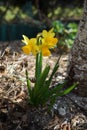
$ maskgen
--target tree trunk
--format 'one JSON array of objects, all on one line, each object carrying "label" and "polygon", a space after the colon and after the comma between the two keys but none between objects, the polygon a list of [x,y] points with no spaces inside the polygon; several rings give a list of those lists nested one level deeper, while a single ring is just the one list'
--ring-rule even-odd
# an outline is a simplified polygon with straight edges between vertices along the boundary
[{"label": "tree trunk", "polygon": [[69,62],[69,66],[68,70],[69,80],[70,82],[74,82],[78,81],[79,83],[78,87],[77,88],[76,90],[75,88],[75,92],[76,92],[81,96],[87,96],[87,0],[85,0],[84,3],[84,10],[82,19],[81,19],[77,35],[73,46],[71,50]]}]

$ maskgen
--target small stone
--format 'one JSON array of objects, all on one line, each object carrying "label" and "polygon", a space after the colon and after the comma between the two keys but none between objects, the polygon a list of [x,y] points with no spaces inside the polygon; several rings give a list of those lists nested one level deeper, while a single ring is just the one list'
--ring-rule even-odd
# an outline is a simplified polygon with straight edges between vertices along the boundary
[{"label": "small stone", "polygon": [[60,116],[65,116],[66,114],[66,108],[64,107],[60,107],[59,109],[58,107],[58,112]]}]

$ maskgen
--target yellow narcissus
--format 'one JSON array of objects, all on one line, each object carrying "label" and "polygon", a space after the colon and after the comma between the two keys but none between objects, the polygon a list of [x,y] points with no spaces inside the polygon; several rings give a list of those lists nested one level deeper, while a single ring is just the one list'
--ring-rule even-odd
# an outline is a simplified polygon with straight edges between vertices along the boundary
[{"label": "yellow narcissus", "polygon": [[[42,45],[40,46],[43,56],[50,56],[51,54],[50,50],[48,49],[54,48],[56,45],[58,41],[58,39],[53,37],[55,36],[55,33],[53,31],[53,29],[51,29],[51,30],[47,32],[48,31],[44,30],[42,31],[42,35],[43,39],[42,37],[43,41],[42,39]],[[46,54],[45,52],[46,50]]]},{"label": "yellow narcissus", "polygon": [[58,39],[53,37],[56,35],[55,34],[53,31],[53,29],[49,30],[48,32],[45,30],[42,31],[42,36],[45,42],[44,43],[49,47],[47,48],[51,48],[55,47],[56,43],[57,45]]},{"label": "yellow narcissus", "polygon": [[31,54],[36,55],[36,53],[37,53],[39,49],[36,43],[37,43],[37,42],[36,38],[31,38],[30,40],[27,36],[23,35],[24,40],[23,38],[22,43],[23,41],[26,45],[22,47],[22,49],[25,54],[28,54],[33,53]]},{"label": "yellow narcissus", "polygon": [[23,35],[23,38],[25,38],[21,41],[25,43],[25,46],[22,47],[22,49],[25,54],[30,54],[31,52],[34,56],[35,55],[40,52],[42,52],[42,55],[45,56],[50,56],[51,54],[50,50],[48,49],[54,48],[56,45],[58,41],[58,39],[53,36],[55,36],[55,32],[54,34],[53,29],[49,30],[50,31],[43,30],[42,33],[38,34],[36,38],[31,38],[30,40],[27,36]]},{"label": "yellow narcissus", "polygon": [[58,41],[58,39],[56,38],[51,37],[48,37],[44,38],[44,39],[42,43],[43,46],[46,46],[50,49],[55,47]]}]

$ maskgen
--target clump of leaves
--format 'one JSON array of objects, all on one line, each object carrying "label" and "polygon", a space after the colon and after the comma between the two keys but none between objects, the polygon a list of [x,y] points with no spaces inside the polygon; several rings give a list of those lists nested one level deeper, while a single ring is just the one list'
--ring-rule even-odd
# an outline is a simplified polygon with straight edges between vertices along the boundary
[{"label": "clump of leaves", "polygon": [[65,47],[63,48],[67,47],[65,48],[71,48],[75,39],[75,38],[77,31],[78,25],[75,23],[70,23],[66,25],[65,26],[62,22],[58,21],[53,21],[52,25],[54,29],[54,31],[58,37],[59,38],[58,47],[60,46],[61,47]]},{"label": "clump of leaves", "polygon": [[29,98],[29,103],[36,107],[41,106],[47,105],[46,104],[47,102],[51,103],[49,105],[49,107],[53,105],[55,102],[58,96],[62,96],[68,93],[73,89],[75,88],[76,84],[75,84],[71,86],[65,90],[62,89],[65,87],[65,83],[63,83],[56,85],[51,89],[50,87],[52,79],[58,69],[59,65],[59,64],[57,61],[56,63],[51,74],[49,78],[48,79],[49,70],[50,72],[50,67],[48,64],[43,71],[40,70],[41,66],[40,65],[40,56],[37,64],[37,66],[38,66],[36,70],[36,71],[40,73],[37,74],[37,77],[35,83],[33,87],[31,87],[29,77],[28,78],[28,73],[26,70],[26,75],[27,83]]}]

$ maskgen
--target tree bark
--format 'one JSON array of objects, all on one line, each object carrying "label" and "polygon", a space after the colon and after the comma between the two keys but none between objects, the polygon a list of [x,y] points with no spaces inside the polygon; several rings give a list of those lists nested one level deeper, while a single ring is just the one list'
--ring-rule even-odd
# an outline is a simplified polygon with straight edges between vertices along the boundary
[{"label": "tree bark", "polygon": [[81,96],[87,96],[87,0],[85,0],[84,3],[84,10],[82,18],[80,22],[79,29],[78,27],[78,32],[76,38],[74,42],[74,44],[71,50],[69,61],[68,73],[69,77],[69,81],[72,82],[77,82],[78,80],[79,84],[77,87],[77,89],[75,89],[75,93],[76,92]]}]

